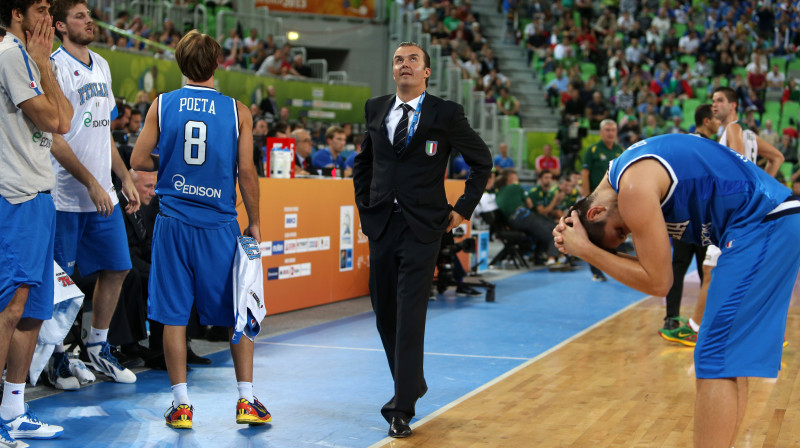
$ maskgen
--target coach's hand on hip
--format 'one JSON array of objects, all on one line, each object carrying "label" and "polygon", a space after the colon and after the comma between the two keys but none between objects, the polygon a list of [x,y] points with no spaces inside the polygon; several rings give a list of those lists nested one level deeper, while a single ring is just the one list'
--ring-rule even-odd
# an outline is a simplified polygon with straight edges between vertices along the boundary
[{"label": "coach's hand on hip", "polygon": [[465,218],[460,214],[454,210],[451,210],[449,216],[449,222],[447,232],[449,232],[453,229],[457,227],[463,222],[465,221]]}]

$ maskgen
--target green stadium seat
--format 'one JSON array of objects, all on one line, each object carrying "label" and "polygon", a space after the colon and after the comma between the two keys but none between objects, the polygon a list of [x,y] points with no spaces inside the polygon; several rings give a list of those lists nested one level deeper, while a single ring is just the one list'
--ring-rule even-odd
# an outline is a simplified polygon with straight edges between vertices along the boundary
[{"label": "green stadium seat", "polygon": [[772,56],[774,57],[771,57],[769,62],[770,66],[770,71],[772,66],[773,65],[777,64],[779,66],[779,70],[782,72],[786,72],[788,61],[786,58],[782,57]]},{"label": "green stadium seat", "polygon": [[674,22],[673,27],[676,31],[676,36],[679,38],[683,36],[686,32],[687,28],[687,24],[675,23]]},{"label": "green stadium seat", "polygon": [[800,71],[800,59],[795,59],[793,60],[787,64],[786,70],[789,71]]},{"label": "green stadium seat", "polygon": [[684,62],[688,64],[688,65],[691,70],[694,66],[696,62],[696,57],[693,55],[683,55],[679,57],[679,62],[684,63]]},{"label": "green stadium seat", "polygon": [[597,73],[597,66],[593,63],[581,63],[580,66],[580,70],[582,74],[586,74],[593,75]]},{"label": "green stadium seat", "polygon": [[741,75],[743,80],[746,80],[747,74],[747,70],[743,67],[736,67],[732,69],[732,74],[733,76],[738,75],[736,74]]},{"label": "green stadium seat", "polygon": [[[798,120],[798,116],[800,113],[800,103],[791,101],[787,101],[783,106],[781,117],[780,125],[778,129],[781,131],[788,127],[792,127],[797,128]],[[792,119],[794,124],[789,124]]]},{"label": "green stadium seat", "polygon": [[694,116],[696,108],[704,102],[698,99],[685,99],[682,106],[683,112],[683,121],[687,127],[691,126],[695,121]]}]

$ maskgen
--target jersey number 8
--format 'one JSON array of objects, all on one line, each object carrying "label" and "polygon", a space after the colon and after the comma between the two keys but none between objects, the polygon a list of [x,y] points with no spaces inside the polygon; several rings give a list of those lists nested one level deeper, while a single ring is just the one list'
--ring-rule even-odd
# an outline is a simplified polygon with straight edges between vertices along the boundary
[{"label": "jersey number 8", "polygon": [[207,125],[203,122],[190,120],[185,123],[184,161],[189,165],[203,165],[205,161],[206,157]]}]

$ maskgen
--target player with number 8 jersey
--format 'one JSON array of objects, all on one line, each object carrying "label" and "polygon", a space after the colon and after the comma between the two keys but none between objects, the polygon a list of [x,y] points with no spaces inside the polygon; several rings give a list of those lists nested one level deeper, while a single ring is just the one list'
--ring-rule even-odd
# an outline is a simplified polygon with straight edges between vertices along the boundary
[{"label": "player with number 8 jersey", "polygon": [[[186,326],[194,304],[202,324],[229,327],[229,335],[233,334],[235,319],[233,311],[233,266],[240,233],[235,206],[237,177],[248,221],[244,233],[260,241],[258,179],[253,161],[252,116],[244,104],[215,91],[213,76],[221,50],[219,43],[209,36],[192,30],[178,42],[175,53],[179,68],[189,81],[183,88],[159,96],[150,109],[131,156],[133,169],[153,171],[158,158],[158,181],[156,187],[161,209],[154,228],[147,317],[164,325],[163,346],[174,404],[165,412],[165,424],[176,429],[191,429],[194,409],[188,396],[186,366]],[[236,423],[259,425],[270,421],[271,415],[253,395],[253,340],[243,338],[231,346],[239,396],[235,409]]]},{"label": "player with number 8 jersey", "polygon": [[236,219],[235,202],[236,151],[228,150],[237,147],[239,119],[235,100],[208,87],[192,85],[187,85],[182,88],[159,96],[158,110],[160,137],[154,153],[159,155],[160,162],[156,192],[159,196],[162,213],[194,226],[210,228],[221,227]]}]

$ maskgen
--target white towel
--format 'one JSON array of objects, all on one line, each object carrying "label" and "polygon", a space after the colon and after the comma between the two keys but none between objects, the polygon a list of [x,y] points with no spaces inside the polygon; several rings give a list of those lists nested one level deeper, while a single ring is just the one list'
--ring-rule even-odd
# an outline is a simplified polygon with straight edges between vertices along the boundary
[{"label": "white towel", "polygon": [[235,325],[231,343],[237,344],[243,334],[253,341],[261,330],[261,323],[267,312],[264,303],[264,288],[261,255],[258,243],[254,238],[242,235],[238,237],[237,252],[235,256],[233,278],[233,302],[235,317]]},{"label": "white towel", "polygon": [[85,296],[58,264],[54,260],[54,308],[52,318],[43,322],[38,337],[37,343],[29,371],[29,383],[35,386],[41,373],[50,357],[56,344],[60,344],[65,338],[73,324],[77,315],[80,310]]}]

